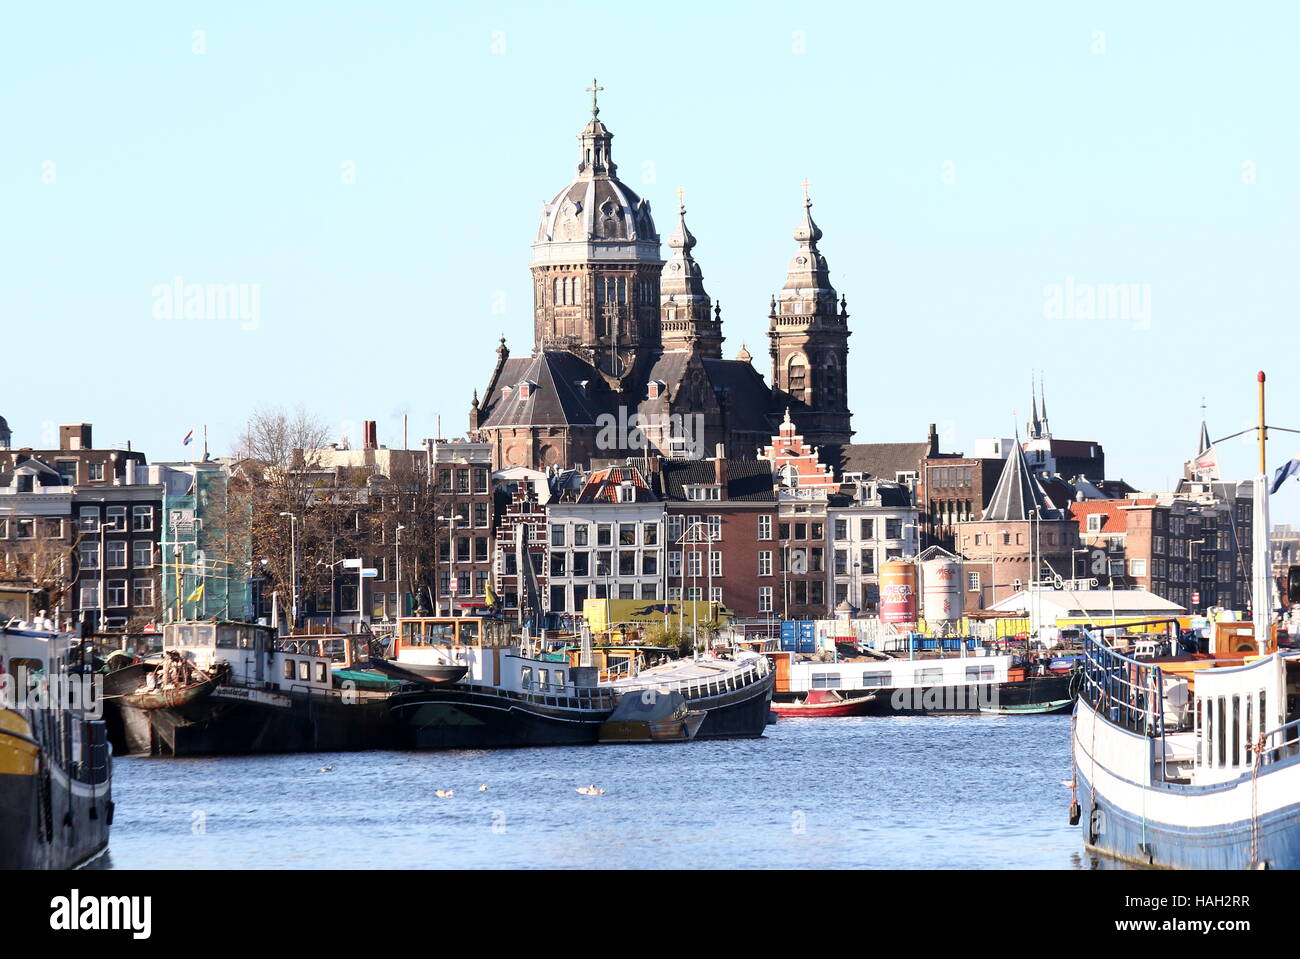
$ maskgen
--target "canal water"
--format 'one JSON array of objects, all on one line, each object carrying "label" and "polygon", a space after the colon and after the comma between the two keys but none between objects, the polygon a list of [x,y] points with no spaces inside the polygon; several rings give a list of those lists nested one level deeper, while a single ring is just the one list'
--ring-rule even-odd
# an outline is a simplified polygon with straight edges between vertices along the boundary
[{"label": "canal water", "polygon": [[[673,868],[1091,868],[1077,827],[1068,826],[1069,716],[789,719],[769,727],[764,739],[663,745],[445,752],[374,752],[171,760],[122,758],[115,763],[114,791],[117,807],[109,854],[100,861],[107,868]],[[593,783],[606,794],[590,798],[574,791]],[[437,798],[438,789],[455,791],[451,798]]]}]

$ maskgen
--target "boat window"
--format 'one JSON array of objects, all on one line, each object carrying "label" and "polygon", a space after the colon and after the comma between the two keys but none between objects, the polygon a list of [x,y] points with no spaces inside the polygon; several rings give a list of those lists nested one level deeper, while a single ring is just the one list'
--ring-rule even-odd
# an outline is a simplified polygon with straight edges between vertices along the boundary
[{"label": "boat window", "polygon": [[310,664],[308,660],[300,660],[298,666],[298,676],[299,680],[306,681],[310,681]]},{"label": "boat window", "polygon": [[420,645],[420,640],[422,633],[422,624],[418,622],[413,622],[407,621],[402,624],[402,637],[405,645]]},{"label": "boat window", "polygon": [[477,644],[480,636],[479,624],[476,620],[459,623],[459,642],[464,645],[472,645]]},{"label": "boat window", "polygon": [[527,690],[531,688],[532,684],[532,673],[533,671],[531,667],[522,667],[521,672],[521,688]]},{"label": "boat window", "polygon": [[454,625],[450,623],[425,622],[425,645],[445,645],[454,643]]},{"label": "boat window", "polygon": [[1240,766],[1241,722],[1241,708],[1239,695],[1232,695],[1232,766]]},{"label": "boat window", "polygon": [[1226,714],[1225,697],[1218,697],[1217,702],[1216,728],[1218,751],[1218,758],[1217,765],[1221,767],[1226,764]]},{"label": "boat window", "polygon": [[539,683],[539,688],[544,689],[548,686],[549,678],[549,671],[546,669],[538,669]]},{"label": "boat window", "polygon": [[557,688],[562,688],[565,684],[565,673],[561,670],[554,670],[554,683]]},{"label": "boat window", "polygon": [[324,662],[319,662],[315,664],[316,666],[316,682],[323,683],[326,681],[326,666]]},{"label": "boat window", "polygon": [[195,645],[195,627],[191,626],[181,626],[176,630],[177,640],[177,644],[181,646],[191,646]]},{"label": "boat window", "polygon": [[1201,704],[1203,713],[1202,754],[1202,765],[1214,767],[1214,701],[1206,698]]},{"label": "boat window", "polygon": [[943,668],[928,668],[915,670],[914,679],[915,683],[919,685],[936,684],[940,684],[943,679]]},{"label": "boat window", "polygon": [[865,672],[862,677],[862,688],[885,687],[890,686],[891,675],[889,672]]},{"label": "boat window", "polygon": [[1252,763],[1253,743],[1254,736],[1252,731],[1253,717],[1253,706],[1254,696],[1248,694],[1245,698],[1245,748],[1244,752],[1245,762],[1248,766]]},{"label": "boat window", "polygon": [[966,667],[966,677],[967,681],[980,681],[984,680],[991,681],[994,677],[994,666],[990,664],[982,664],[975,666],[970,666]]},{"label": "boat window", "polygon": [[294,672],[294,660],[286,658],[283,664],[283,674],[285,679],[293,680]]},{"label": "boat window", "polygon": [[212,646],[214,643],[214,637],[215,627],[211,626],[199,626],[195,628],[195,637],[196,645],[201,646]]},{"label": "boat window", "polygon": [[232,626],[222,626],[217,628],[217,647],[229,649],[237,648],[237,642],[239,634],[243,632]]},{"label": "boat window", "polygon": [[833,689],[841,687],[841,677],[839,673],[813,673],[811,679],[811,685],[813,689]]},{"label": "boat window", "polygon": [[242,627],[237,629],[237,647],[241,649],[248,649],[253,648],[253,631]]}]

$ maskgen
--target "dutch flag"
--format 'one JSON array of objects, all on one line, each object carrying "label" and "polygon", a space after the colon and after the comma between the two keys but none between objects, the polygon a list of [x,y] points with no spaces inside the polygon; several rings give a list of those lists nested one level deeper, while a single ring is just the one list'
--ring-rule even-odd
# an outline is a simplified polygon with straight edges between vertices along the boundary
[{"label": "dutch flag", "polygon": [[183,441],[183,445],[188,445],[192,442],[194,434],[194,430],[192,428],[185,436]]}]

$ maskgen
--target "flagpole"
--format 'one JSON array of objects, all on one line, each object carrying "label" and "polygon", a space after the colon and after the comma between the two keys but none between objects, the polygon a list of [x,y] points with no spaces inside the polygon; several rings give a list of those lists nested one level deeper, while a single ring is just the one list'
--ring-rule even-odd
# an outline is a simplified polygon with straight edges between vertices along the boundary
[{"label": "flagpole", "polygon": [[1254,482],[1254,493],[1252,543],[1253,547],[1252,568],[1252,616],[1256,646],[1261,653],[1266,651],[1271,640],[1272,598],[1271,553],[1269,539],[1269,489],[1266,460],[1266,445],[1267,431],[1265,413],[1265,394],[1266,374],[1262,370],[1257,374],[1259,415],[1258,428],[1259,473]]}]

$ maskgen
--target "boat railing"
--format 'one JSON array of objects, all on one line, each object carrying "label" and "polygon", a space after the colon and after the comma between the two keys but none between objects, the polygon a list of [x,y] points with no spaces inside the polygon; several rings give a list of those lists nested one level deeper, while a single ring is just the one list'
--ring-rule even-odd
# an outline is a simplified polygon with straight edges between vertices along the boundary
[{"label": "boat railing", "polygon": [[1098,713],[1113,725],[1154,738],[1162,738],[1165,732],[1163,675],[1159,666],[1127,657],[1090,638],[1083,648],[1082,677],[1079,695]]},{"label": "boat railing", "polygon": [[1291,758],[1300,755],[1300,719],[1296,719],[1263,734],[1263,747],[1259,756],[1259,764],[1263,766],[1275,764]]}]

